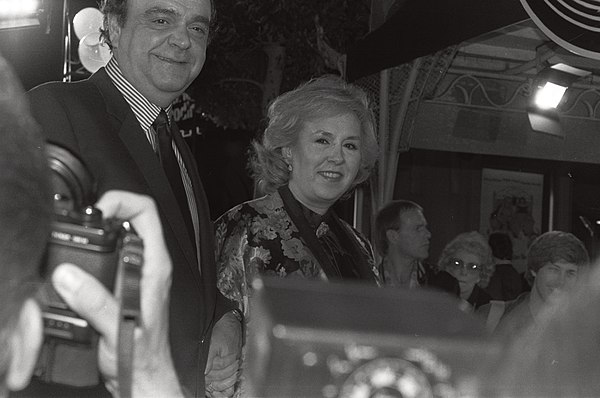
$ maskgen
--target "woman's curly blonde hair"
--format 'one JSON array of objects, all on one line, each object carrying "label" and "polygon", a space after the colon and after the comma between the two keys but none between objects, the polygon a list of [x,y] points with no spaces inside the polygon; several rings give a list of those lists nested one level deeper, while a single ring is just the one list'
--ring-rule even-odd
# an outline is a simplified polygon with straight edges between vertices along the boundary
[{"label": "woman's curly blonde hair", "polygon": [[254,153],[251,161],[254,177],[264,193],[270,193],[289,182],[290,173],[282,152],[283,147],[292,147],[298,140],[299,134],[304,127],[305,123],[330,117],[347,114],[355,114],[361,125],[361,162],[359,171],[349,191],[368,178],[379,154],[378,144],[375,135],[375,119],[366,93],[359,87],[344,81],[340,76],[324,75],[304,83],[297,88],[279,96],[269,105],[267,118],[268,123],[261,141],[253,142]]}]

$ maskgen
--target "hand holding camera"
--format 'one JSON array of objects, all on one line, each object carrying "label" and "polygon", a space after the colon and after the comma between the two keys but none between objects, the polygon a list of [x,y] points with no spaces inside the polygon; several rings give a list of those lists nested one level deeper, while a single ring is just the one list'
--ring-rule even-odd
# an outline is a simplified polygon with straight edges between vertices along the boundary
[{"label": "hand holding camera", "polygon": [[70,151],[61,146],[48,143],[46,150],[52,173],[55,216],[47,248],[46,269],[51,281],[39,292],[43,310],[46,355],[42,355],[38,365],[40,377],[46,381],[66,386],[84,387],[98,384],[100,373],[107,388],[116,396],[182,396],[173,366],[168,338],[168,307],[172,265],[164,240],[159,216],[154,202],[150,197],[123,191],[107,191],[96,204],[96,182],[84,163]]},{"label": "hand holding camera", "polygon": [[[153,200],[149,197],[122,191],[110,191],[103,195],[96,205],[106,218],[128,219],[144,242],[144,262],[141,281],[141,325],[135,330],[133,368],[132,396],[160,396],[169,397],[182,395],[173,366],[168,338],[168,300],[171,281],[172,264],[165,244],[159,217]],[[98,358],[100,370],[108,387],[114,395],[120,394],[117,379],[118,353],[117,349],[119,308],[119,301],[98,280],[79,267],[69,264],[59,264],[52,275],[52,281],[55,288],[71,309],[89,322],[100,335]]]}]

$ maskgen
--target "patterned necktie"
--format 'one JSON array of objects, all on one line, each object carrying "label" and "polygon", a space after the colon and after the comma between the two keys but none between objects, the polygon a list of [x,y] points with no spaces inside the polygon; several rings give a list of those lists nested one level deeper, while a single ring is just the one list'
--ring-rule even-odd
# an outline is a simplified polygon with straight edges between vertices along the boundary
[{"label": "patterned necktie", "polygon": [[157,133],[158,143],[158,154],[162,165],[168,180],[175,195],[185,221],[188,232],[193,242],[195,241],[194,236],[195,236],[188,203],[181,175],[181,170],[173,149],[173,140],[171,134],[171,130],[166,112],[162,109],[152,126]]}]

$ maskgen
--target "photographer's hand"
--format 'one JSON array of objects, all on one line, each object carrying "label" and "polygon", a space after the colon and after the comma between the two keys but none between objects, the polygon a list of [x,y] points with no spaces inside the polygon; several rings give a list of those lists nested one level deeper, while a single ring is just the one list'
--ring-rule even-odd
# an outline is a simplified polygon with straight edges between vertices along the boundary
[{"label": "photographer's hand", "polygon": [[[112,217],[130,221],[144,242],[144,265],[142,269],[141,290],[141,325],[135,332],[132,391],[133,397],[146,397],[150,396],[171,397],[183,396],[173,365],[168,338],[168,307],[172,265],[164,240],[160,220],[153,200],[149,197],[122,191],[110,191],[103,195],[96,205],[103,213],[105,218]],[[93,277],[74,265],[62,264],[53,272],[52,279],[55,288],[71,308],[87,320],[101,335],[99,346],[99,368],[105,378],[108,387],[115,396],[119,395],[117,376],[117,343],[119,306],[116,298],[110,293]]]}]

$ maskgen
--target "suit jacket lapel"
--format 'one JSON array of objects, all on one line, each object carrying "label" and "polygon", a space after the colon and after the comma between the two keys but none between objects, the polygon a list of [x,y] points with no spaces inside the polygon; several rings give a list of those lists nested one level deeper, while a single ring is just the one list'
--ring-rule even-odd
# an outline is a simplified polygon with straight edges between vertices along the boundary
[{"label": "suit jacket lapel", "polygon": [[196,264],[195,243],[190,242],[186,226],[177,201],[170,187],[170,184],[155,154],[140,128],[136,118],[132,115],[124,121],[120,130],[119,135],[141,171],[158,205],[166,217],[173,231],[177,231],[176,235],[178,241],[188,260],[192,264]]},{"label": "suit jacket lapel", "polygon": [[[214,286],[216,278],[216,270],[214,257],[215,253],[214,233],[213,224],[210,217],[208,202],[200,177],[193,154],[178,131],[173,136],[176,143],[179,149],[191,181],[195,197],[198,218],[199,236],[198,270],[204,283],[203,293],[207,302],[212,302],[215,298],[215,291],[207,286]],[[206,325],[210,325],[212,320],[213,314],[208,311],[204,313]]]},{"label": "suit jacket lapel", "polygon": [[[209,264],[214,263],[214,238],[213,225],[211,220],[208,202],[200,177],[194,156],[182,136],[177,126],[174,122],[172,125],[173,129],[172,135],[182,157],[183,161],[186,166],[186,170],[191,182],[195,200],[198,220],[199,250],[198,267],[201,275],[203,272],[202,263]],[[205,267],[203,271],[207,271],[211,267]]]},{"label": "suit jacket lapel", "polygon": [[116,118],[113,129],[118,132],[119,136],[135,162],[148,185],[157,205],[165,216],[189,264],[193,264],[194,268],[198,269],[196,259],[195,242],[191,242],[187,233],[181,233],[181,231],[187,231],[184,220],[175,197],[165,174],[151,146],[129,106],[121,94],[112,83],[105,71],[101,69],[90,78],[98,87],[104,96],[108,113]]}]

